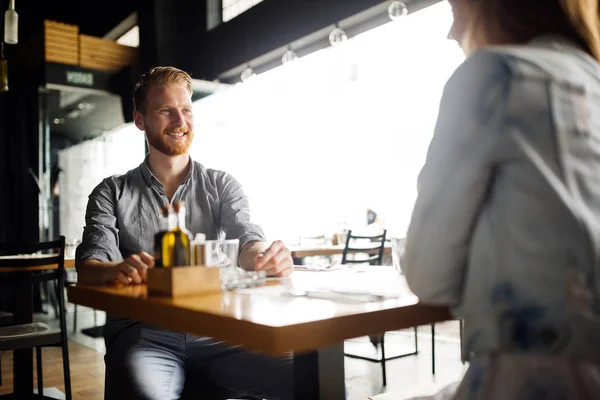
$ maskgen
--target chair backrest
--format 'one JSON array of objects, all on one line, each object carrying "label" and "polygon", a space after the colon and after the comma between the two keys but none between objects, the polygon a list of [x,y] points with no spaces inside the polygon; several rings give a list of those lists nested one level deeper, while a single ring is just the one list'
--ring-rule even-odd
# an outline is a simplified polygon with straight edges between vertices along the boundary
[{"label": "chair backrest", "polygon": [[[353,235],[353,234],[351,229],[348,233],[344,250],[342,256],[342,264],[357,263],[368,263],[371,265],[382,265],[386,238],[387,230],[383,230],[383,233],[376,235],[368,236],[360,235]],[[356,254],[364,254],[366,258],[356,258]],[[352,254],[354,257],[347,257]]]},{"label": "chair backrest", "polygon": [[[30,278],[31,280],[37,282],[47,281],[55,279],[64,279],[64,263],[65,241],[64,235],[57,240],[45,242],[19,243],[10,243],[0,242],[0,281],[12,280],[13,274],[4,274],[3,269],[11,268],[12,273],[14,269],[23,269],[23,271],[31,271],[27,268],[34,267],[39,267],[47,265],[56,265],[56,268],[45,270],[41,270]],[[39,252],[44,252],[40,257],[28,256]]]}]

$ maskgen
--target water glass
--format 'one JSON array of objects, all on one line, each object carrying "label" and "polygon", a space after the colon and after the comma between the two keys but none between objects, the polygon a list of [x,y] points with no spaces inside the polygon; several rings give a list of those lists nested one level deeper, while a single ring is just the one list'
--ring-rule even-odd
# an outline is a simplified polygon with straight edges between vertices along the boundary
[{"label": "water glass", "polygon": [[66,241],[65,246],[65,257],[68,258],[74,258],[75,256],[77,246],[81,243],[81,241],[77,239],[73,239],[73,240]]},{"label": "water glass", "polygon": [[221,282],[225,285],[237,279],[239,272],[238,263],[239,239],[230,239],[226,240],[206,240],[205,257],[205,264],[209,267],[219,267],[221,270],[220,274]]}]

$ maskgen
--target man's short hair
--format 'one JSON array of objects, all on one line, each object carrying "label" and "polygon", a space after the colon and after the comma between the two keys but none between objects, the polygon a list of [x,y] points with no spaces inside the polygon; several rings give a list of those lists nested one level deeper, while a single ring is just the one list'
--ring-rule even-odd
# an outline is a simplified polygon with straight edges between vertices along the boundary
[{"label": "man's short hair", "polygon": [[140,80],[135,86],[133,94],[134,110],[144,113],[146,109],[147,94],[151,86],[170,85],[183,85],[187,90],[191,96],[193,93],[192,79],[190,75],[184,71],[171,66],[161,66],[153,68],[142,76]]}]

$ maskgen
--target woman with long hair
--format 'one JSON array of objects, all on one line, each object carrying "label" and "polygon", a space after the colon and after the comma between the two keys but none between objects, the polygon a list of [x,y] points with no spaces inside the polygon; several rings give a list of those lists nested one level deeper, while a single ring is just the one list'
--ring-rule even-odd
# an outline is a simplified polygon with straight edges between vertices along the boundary
[{"label": "woman with long hair", "polygon": [[452,399],[571,399],[600,398],[600,27],[598,0],[450,0],[455,20],[450,35],[463,49],[468,57],[447,83],[442,100],[437,125],[418,184],[419,193],[408,232],[402,267],[409,285],[423,303],[450,305],[456,317],[465,321],[464,353],[471,364]]}]

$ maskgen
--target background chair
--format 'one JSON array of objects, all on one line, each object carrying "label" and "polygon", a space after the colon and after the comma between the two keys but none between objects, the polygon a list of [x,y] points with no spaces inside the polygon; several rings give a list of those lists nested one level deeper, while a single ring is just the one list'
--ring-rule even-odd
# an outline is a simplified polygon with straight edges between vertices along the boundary
[{"label": "background chair", "polygon": [[[35,348],[37,361],[38,398],[49,398],[43,396],[42,351],[42,347],[51,346],[60,346],[62,350],[65,391],[67,400],[71,400],[71,392],[65,310],[64,287],[65,282],[64,255],[65,239],[61,236],[58,240],[40,243],[0,243],[0,254],[13,257],[0,258],[0,283],[7,283],[13,285],[18,290],[22,290],[28,294],[22,298],[31,303],[31,294],[33,285],[43,282],[57,280],[59,289],[58,306],[60,329],[53,329],[40,322],[32,322],[32,304],[18,304],[13,314],[14,323],[0,328],[0,351],[17,350]],[[47,257],[36,257],[30,258],[16,257],[20,254],[33,254],[41,251],[51,252]],[[32,271],[30,267],[39,267],[46,265],[57,265],[57,269],[48,269]],[[8,267],[15,267],[23,270],[16,272],[2,272]],[[32,399],[37,397],[31,394]]]},{"label": "background chair", "polygon": [[[384,229],[382,234],[367,236],[354,235],[351,229],[348,234],[342,256],[342,264],[359,264],[382,265],[387,231]],[[390,357],[386,357],[385,352],[385,333],[369,336],[371,342],[377,349],[381,348],[381,358],[375,358],[348,353],[344,353],[347,357],[369,361],[370,362],[381,363],[382,369],[382,376],[383,386],[387,386],[386,366],[386,362],[395,359],[418,354],[418,344],[417,327],[414,327],[415,351]]]}]

